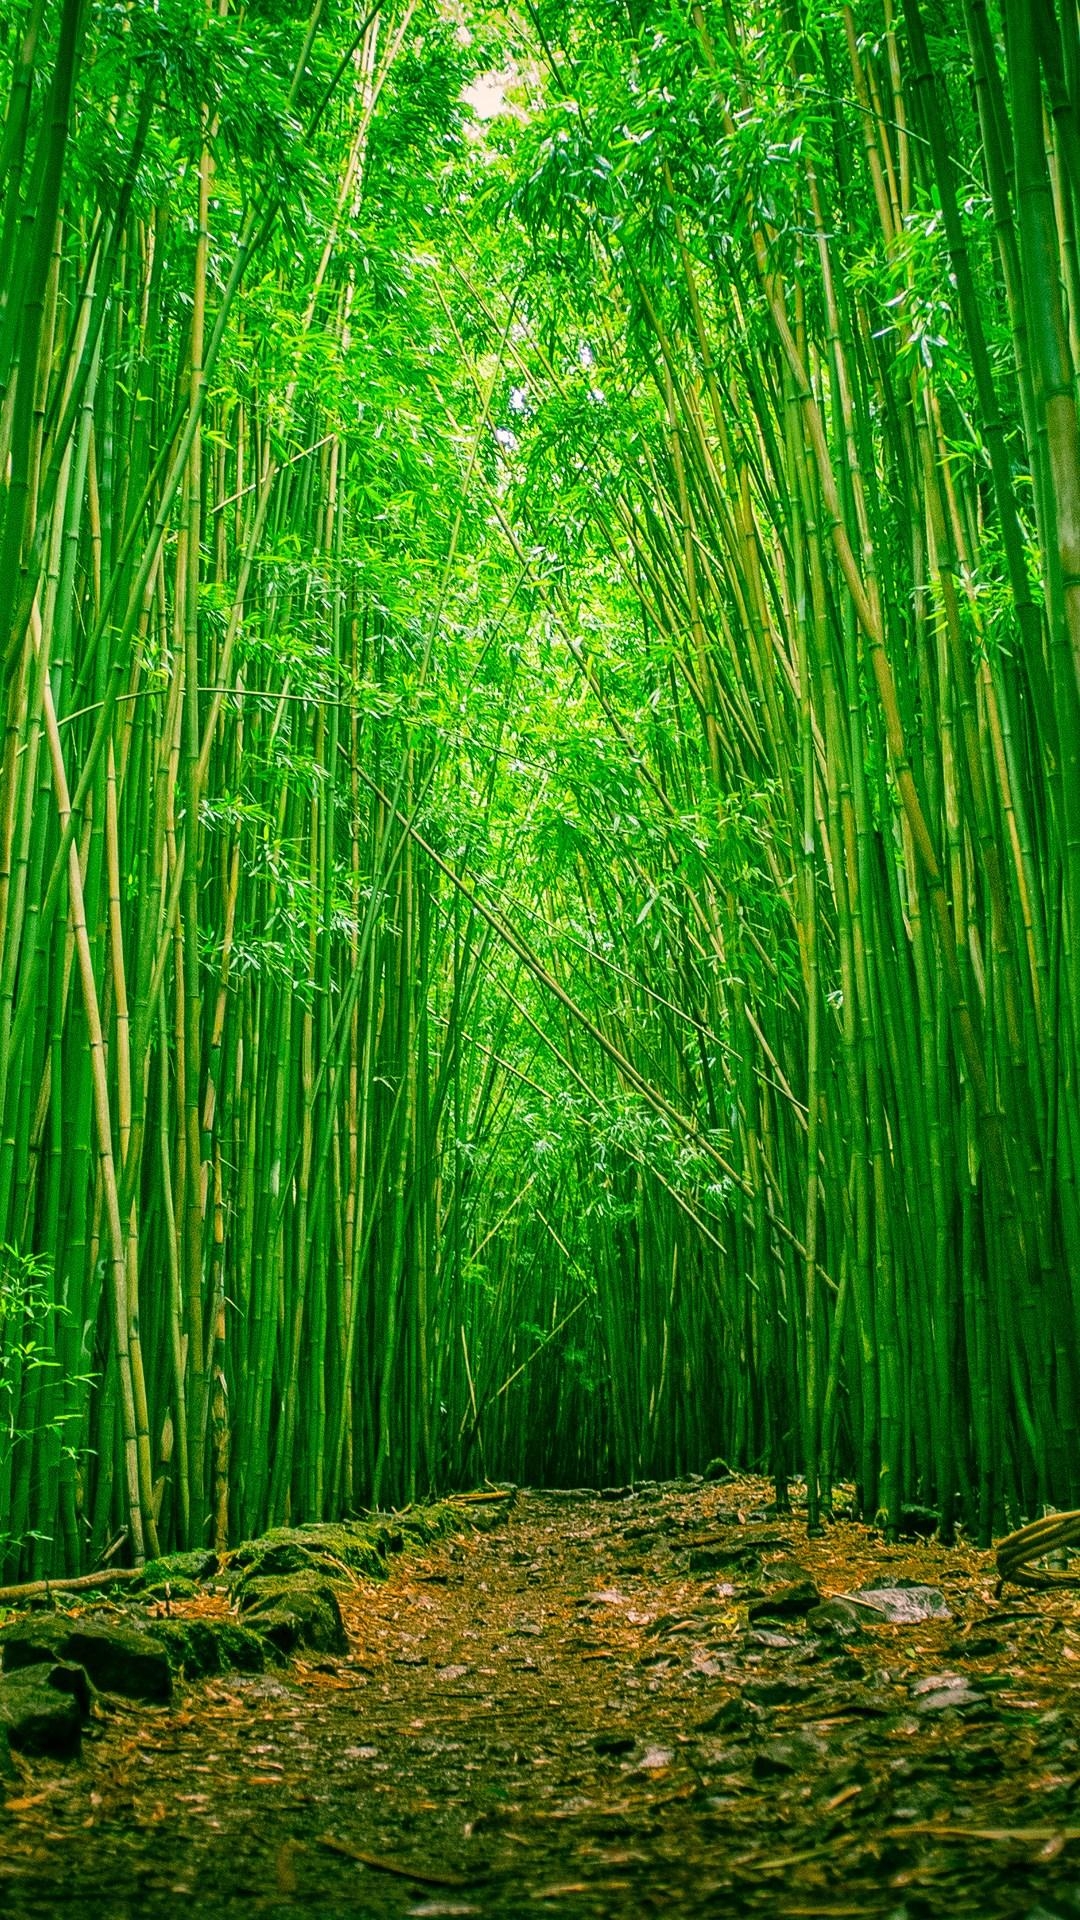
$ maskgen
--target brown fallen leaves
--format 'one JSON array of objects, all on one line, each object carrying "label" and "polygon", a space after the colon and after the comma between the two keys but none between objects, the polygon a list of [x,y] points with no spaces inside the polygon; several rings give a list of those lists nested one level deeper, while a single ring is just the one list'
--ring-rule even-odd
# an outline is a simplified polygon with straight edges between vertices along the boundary
[{"label": "brown fallen leaves", "polygon": [[[522,1495],[500,1531],[444,1540],[418,1560],[396,1562],[388,1583],[343,1589],[350,1655],[189,1689],[170,1709],[100,1710],[81,1766],[21,1765],[0,1813],[0,1873],[9,1920],[49,1920],[67,1906],[119,1920],[172,1920],[180,1886],[213,1914],[466,1915],[515,1920],[533,1907],[594,1920],[741,1914],[908,1920],[957,1912],[1077,1920],[1080,1597],[1060,1589],[1020,1608],[996,1604],[991,1556],[922,1540],[894,1547],[849,1520],[808,1542],[796,1518],[767,1512],[768,1488],[744,1480],[722,1486],[657,1486],[612,1499]],[[803,1581],[826,1598],[908,1583],[941,1589],[949,1615],[901,1625],[867,1619],[816,1631],[782,1596]]]}]

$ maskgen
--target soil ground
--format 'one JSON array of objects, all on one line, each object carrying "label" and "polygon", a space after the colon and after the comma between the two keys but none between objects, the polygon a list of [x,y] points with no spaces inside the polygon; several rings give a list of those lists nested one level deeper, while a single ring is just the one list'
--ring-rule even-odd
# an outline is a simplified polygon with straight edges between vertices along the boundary
[{"label": "soil ground", "polygon": [[[811,1543],[797,1520],[767,1516],[763,1483],[644,1488],[627,1497],[519,1493],[505,1524],[395,1561],[386,1584],[361,1584],[343,1597],[351,1651],[268,1674],[183,1688],[170,1709],[106,1704],[77,1763],[22,1763],[0,1814],[0,1913],[13,1919],[153,1920],[178,1914],[278,1916],[574,1916],[576,1920],[635,1920],[644,1915],[878,1916],[907,1920],[926,1915],[1080,1916],[1080,1601],[1068,1591],[995,1593],[991,1556],[924,1543],[888,1548],[864,1526],[842,1521]],[[802,1621],[751,1627],[746,1597],[808,1575],[826,1597],[878,1582],[924,1582],[942,1589],[951,1618],[869,1628],[848,1642],[817,1635]],[[966,1675],[978,1695],[947,1704],[954,1682],[918,1691],[922,1679]]]}]

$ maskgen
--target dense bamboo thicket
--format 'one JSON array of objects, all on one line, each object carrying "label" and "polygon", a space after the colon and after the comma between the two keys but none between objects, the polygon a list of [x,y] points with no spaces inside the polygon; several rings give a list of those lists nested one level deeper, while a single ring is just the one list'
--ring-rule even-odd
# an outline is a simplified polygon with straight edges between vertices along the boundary
[{"label": "dense bamboo thicket", "polygon": [[271,0],[244,7],[31,0],[9,9],[0,216],[0,607],[5,699],[0,812],[0,1542],[10,1566],[78,1572],[124,1541],[134,1556],[487,1476],[582,1481],[701,1469],[712,1456],[805,1480],[812,1526],[843,1476],[893,1530],[912,1499],[978,1532],[1080,1497],[1077,1437],[1080,920],[1080,37],[1069,5],[1025,0],[762,6],[619,0],[597,9]]},{"label": "dense bamboo thicket", "polygon": [[[522,209],[613,313],[654,385],[663,420],[599,515],[684,704],[678,739],[699,738],[693,765],[655,774],[677,813],[711,788],[723,843],[735,809],[756,850],[738,878],[697,877],[673,914],[710,963],[686,1007],[731,1041],[730,1057],[694,1071],[693,1112],[708,1103],[729,1122],[730,1191],[723,1234],[743,1281],[747,1358],[781,1471],[780,1433],[797,1429],[813,1519],[841,1448],[852,1461],[863,1500],[897,1524],[903,1499],[930,1492],[948,1530],[957,1500],[985,1537],[1002,1507],[1076,1498],[1077,852],[1076,402],[1075,137],[1076,22],[1069,8],[1006,6],[1000,22],[978,5],[929,21],[914,0],[902,12],[790,11],[783,35],[762,9],[676,9],[603,40],[582,27],[546,50],[556,83],[573,86],[520,194]],[[785,909],[781,929],[762,927],[761,898],[772,890]]]}]

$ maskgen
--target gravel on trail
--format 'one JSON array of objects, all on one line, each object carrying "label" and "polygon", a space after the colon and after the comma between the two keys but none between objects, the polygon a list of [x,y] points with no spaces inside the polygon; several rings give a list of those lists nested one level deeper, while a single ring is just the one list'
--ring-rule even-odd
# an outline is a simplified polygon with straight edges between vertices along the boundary
[{"label": "gravel on trail", "polygon": [[1080,1920],[1080,1597],[1066,1590],[995,1594],[991,1555],[922,1539],[894,1546],[849,1519],[809,1542],[798,1518],[768,1511],[766,1483],[744,1480],[596,1492],[518,1492],[505,1522],[487,1533],[462,1532],[394,1560],[386,1582],[360,1581],[339,1591],[349,1651],[181,1687],[167,1706],[100,1697],[79,1760],[14,1755],[14,1775],[0,1782],[0,1912],[6,1920],[156,1920],[179,1915],[467,1916],[506,1920],[529,1914],[629,1920],[645,1915],[881,1916],[882,1920],[965,1914]]}]

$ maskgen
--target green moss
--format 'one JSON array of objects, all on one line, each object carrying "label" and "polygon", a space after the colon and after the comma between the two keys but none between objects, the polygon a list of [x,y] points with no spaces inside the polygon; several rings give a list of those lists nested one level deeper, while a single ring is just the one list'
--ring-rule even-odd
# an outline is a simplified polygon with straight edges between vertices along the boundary
[{"label": "green moss", "polygon": [[447,1502],[435,1502],[396,1513],[374,1512],[352,1520],[276,1528],[261,1537],[243,1543],[228,1556],[229,1569],[269,1577],[314,1570],[330,1581],[343,1579],[343,1569],[370,1579],[386,1578],[388,1558],[403,1551],[415,1551],[463,1527],[485,1530],[502,1518],[505,1510],[500,1506],[460,1509]]},{"label": "green moss", "polygon": [[262,1636],[239,1624],[229,1621],[175,1619],[154,1622],[150,1630],[163,1647],[172,1670],[190,1680],[232,1671],[257,1672],[265,1667],[266,1649]]},{"label": "green moss", "polygon": [[278,1578],[254,1575],[245,1578],[239,1591],[239,1603],[254,1630],[281,1654],[287,1656],[300,1647],[333,1652],[347,1651],[347,1639],[337,1598],[332,1586],[313,1571],[296,1573]]},{"label": "green moss", "polygon": [[139,1597],[148,1601],[165,1602],[196,1598],[200,1590],[193,1580],[182,1578],[171,1578],[152,1583],[140,1584]]},{"label": "green moss", "polygon": [[202,1549],[168,1554],[147,1563],[138,1579],[128,1590],[133,1593],[143,1595],[169,1584],[175,1596],[181,1581],[193,1589],[192,1584],[211,1578],[218,1568],[219,1562],[216,1553]]},{"label": "green moss", "polygon": [[237,1548],[229,1557],[229,1568],[270,1577],[315,1570],[325,1579],[341,1581],[352,1573],[378,1579],[385,1577],[387,1545],[379,1543],[379,1529],[364,1523],[318,1523],[303,1528],[278,1528]]}]

